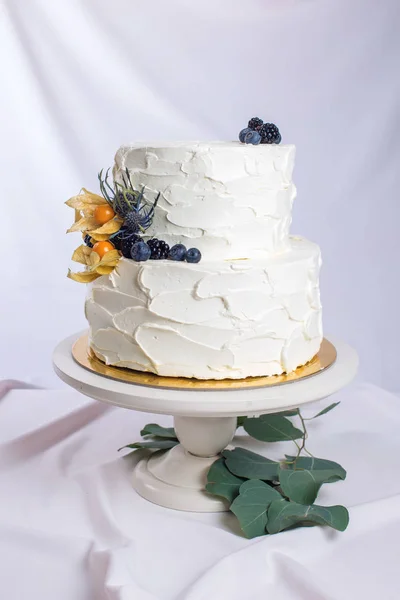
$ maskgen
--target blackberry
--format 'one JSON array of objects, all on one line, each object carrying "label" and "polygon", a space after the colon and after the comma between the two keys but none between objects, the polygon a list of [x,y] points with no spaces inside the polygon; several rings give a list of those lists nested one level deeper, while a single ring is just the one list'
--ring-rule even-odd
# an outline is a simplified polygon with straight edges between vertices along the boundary
[{"label": "blackberry", "polygon": [[[113,207],[115,211],[118,215],[122,217],[126,217],[128,213],[132,210],[132,208],[135,204],[135,198],[133,194],[127,193],[124,196],[123,192],[119,191],[114,195]],[[132,206],[129,205],[128,202],[132,204]]]},{"label": "blackberry", "polygon": [[126,229],[125,228],[121,228],[118,232],[110,237],[110,241],[112,242],[116,249],[121,250],[121,246],[122,242],[127,235],[128,233]]},{"label": "blackberry", "polygon": [[261,137],[261,144],[279,144],[281,140],[281,136],[278,128],[275,124],[269,123],[264,123],[260,129],[259,133]]},{"label": "blackberry", "polygon": [[150,248],[151,252],[150,258],[154,260],[167,259],[170,250],[169,246],[165,241],[159,240],[156,238],[151,238],[147,243]]},{"label": "blackberry", "polygon": [[127,236],[122,238],[120,242],[120,248],[119,248],[125,258],[131,258],[131,250],[133,245],[138,242],[142,240],[141,239],[140,237],[136,235],[129,235]]},{"label": "blackberry", "polygon": [[261,127],[263,124],[263,120],[257,117],[253,117],[255,118],[251,118],[248,123],[248,126],[250,129],[258,131]]},{"label": "blackberry", "polygon": [[86,234],[84,237],[84,242],[89,248],[93,248],[93,243],[92,243],[90,235]]}]

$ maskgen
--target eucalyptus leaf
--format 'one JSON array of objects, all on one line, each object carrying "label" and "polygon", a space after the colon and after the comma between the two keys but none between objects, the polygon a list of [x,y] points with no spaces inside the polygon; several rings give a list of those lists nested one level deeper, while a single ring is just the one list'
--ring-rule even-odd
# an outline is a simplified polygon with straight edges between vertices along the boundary
[{"label": "eucalyptus leaf", "polygon": [[305,505],[314,503],[320,488],[324,482],[319,481],[315,474],[311,471],[303,470],[299,471],[287,470],[284,469],[280,471],[279,476],[280,486],[284,495],[288,497],[291,500]]},{"label": "eucalyptus leaf", "polygon": [[306,420],[311,420],[321,416],[329,412],[334,409],[334,408],[340,404],[340,400],[339,402],[332,403],[332,404],[325,408],[315,415]]},{"label": "eucalyptus leaf", "polygon": [[346,471],[339,465],[331,461],[309,457],[299,457],[294,464],[282,464],[279,473],[279,479],[281,488],[285,496],[296,502],[307,505],[312,504],[315,500],[321,487],[325,483],[329,483],[337,481],[346,477]]},{"label": "eucalyptus leaf", "polygon": [[267,518],[267,530],[269,534],[274,534],[297,525],[327,525],[339,531],[344,531],[347,527],[349,520],[349,515],[347,509],[341,505],[326,507],[315,505],[308,506],[280,499],[272,502],[268,509]]},{"label": "eucalyptus leaf", "polygon": [[150,439],[152,440],[147,440],[126,445],[122,447],[117,451],[119,451],[125,448],[138,449],[148,448],[149,449],[168,449],[172,448],[178,444],[179,444],[178,440],[158,439]]},{"label": "eucalyptus leaf", "polygon": [[330,473],[336,475],[338,478],[330,481],[335,481],[340,479],[344,480],[346,477],[346,470],[339,464],[333,461],[312,457],[301,456],[296,458],[296,457],[289,455],[285,455],[286,460],[289,462],[285,463],[285,468],[298,470],[305,469],[315,471],[325,471],[328,477]]},{"label": "eucalyptus leaf", "polygon": [[208,471],[206,489],[211,494],[224,497],[231,503],[239,493],[240,487],[245,480],[237,477],[229,471],[225,464],[224,458],[220,458],[214,462]]},{"label": "eucalyptus leaf", "polygon": [[294,426],[290,420],[285,417],[278,414],[268,414],[255,418],[247,418],[244,424],[244,428],[248,434],[258,440],[269,442],[285,441],[299,439],[303,437],[303,432]]},{"label": "eucalyptus leaf", "polygon": [[290,417],[297,416],[299,413],[299,409],[291,409],[293,410],[288,410],[277,413],[273,413],[283,416]]},{"label": "eucalyptus leaf", "polygon": [[161,426],[157,424],[152,423],[147,425],[141,430],[140,435],[145,436],[149,435],[154,436],[171,439],[177,440],[177,437],[174,428],[166,428]]},{"label": "eucalyptus leaf", "polygon": [[278,478],[279,463],[258,454],[242,448],[236,448],[233,450],[226,450],[222,453],[226,461],[226,465],[231,472],[235,475],[249,479],[256,479],[272,481]]},{"label": "eucalyptus leaf", "polygon": [[281,499],[281,495],[273,488],[264,482],[257,480],[249,480],[241,485],[239,495],[230,506],[230,510],[235,514],[239,521],[242,530],[248,538],[253,538],[258,536],[265,535],[267,522],[267,510],[270,504],[275,501]]}]

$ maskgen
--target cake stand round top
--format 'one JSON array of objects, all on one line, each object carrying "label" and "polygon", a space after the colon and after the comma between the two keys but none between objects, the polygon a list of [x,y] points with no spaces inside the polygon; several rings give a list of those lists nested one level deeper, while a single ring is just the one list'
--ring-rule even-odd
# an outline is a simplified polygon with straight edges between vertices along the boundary
[{"label": "cake stand round top", "polygon": [[334,343],[337,353],[336,361],[328,368],[310,377],[280,385],[270,385],[266,387],[235,389],[171,389],[133,384],[105,377],[87,370],[76,362],[72,355],[72,348],[83,332],[79,332],[65,339],[56,348],[53,355],[53,365],[58,376],[65,382],[85,395],[110,404],[139,411],[180,416],[212,417],[258,415],[297,407],[329,396],[348,384],[354,377],[357,371],[358,363],[357,352],[345,343],[335,340]]}]

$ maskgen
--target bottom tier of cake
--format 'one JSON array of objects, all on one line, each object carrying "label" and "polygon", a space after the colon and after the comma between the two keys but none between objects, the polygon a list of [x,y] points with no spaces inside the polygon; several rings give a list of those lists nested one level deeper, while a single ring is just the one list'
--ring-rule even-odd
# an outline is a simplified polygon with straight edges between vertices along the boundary
[{"label": "bottom tier of cake", "polygon": [[166,376],[191,377],[199,379],[245,378],[251,376],[265,376],[289,372],[306,363],[318,352],[322,339],[321,310],[318,279],[320,264],[320,252],[318,246],[301,238],[291,238],[290,250],[270,259],[244,260],[232,260],[191,264],[165,260],[140,263],[122,258],[112,274],[98,279],[92,284],[86,302],[86,316],[90,326],[90,345],[95,354],[105,363]]}]

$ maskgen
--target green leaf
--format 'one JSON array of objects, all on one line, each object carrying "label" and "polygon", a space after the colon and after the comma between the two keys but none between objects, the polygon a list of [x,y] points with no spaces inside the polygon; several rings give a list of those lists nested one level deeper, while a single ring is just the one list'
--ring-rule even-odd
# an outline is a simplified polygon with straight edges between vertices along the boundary
[{"label": "green leaf", "polygon": [[230,509],[238,519],[242,530],[248,538],[252,538],[266,534],[267,516],[267,510],[270,504],[275,500],[281,499],[281,495],[273,488],[264,482],[257,480],[249,480],[241,485],[239,495],[232,503]]},{"label": "green leaf", "polygon": [[334,409],[334,408],[340,404],[340,400],[339,402],[332,403],[332,404],[325,408],[321,411],[312,417],[306,420],[311,420],[323,415],[329,412]]},{"label": "green leaf", "polygon": [[140,434],[141,436],[145,436],[149,435],[154,436],[171,439],[177,440],[177,437],[174,428],[166,428],[159,425],[151,423],[146,425],[141,431]]},{"label": "green leaf", "polygon": [[226,498],[231,503],[239,493],[239,490],[244,480],[233,475],[228,469],[225,464],[225,460],[221,458],[214,462],[208,471],[206,489],[209,493]]},{"label": "green leaf", "polygon": [[323,482],[319,482],[312,471],[297,471],[282,469],[279,474],[280,485],[283,492],[290,500],[306,505],[314,502],[318,494],[318,492]]},{"label": "green leaf", "polygon": [[242,448],[235,448],[233,451],[227,450],[223,451],[223,456],[226,460],[226,465],[231,472],[235,475],[249,479],[256,479],[272,481],[278,478],[279,463],[278,463],[258,454]]},{"label": "green leaf", "polygon": [[296,459],[296,457],[289,455],[285,455],[286,459],[289,462],[285,464],[285,468],[299,470],[304,469],[316,471],[326,471],[326,474],[332,473],[336,475],[337,479],[331,480],[334,481],[340,479],[344,480],[346,477],[346,470],[339,464],[333,461],[312,457],[301,456]]},{"label": "green leaf", "polygon": [[237,418],[237,428],[242,427],[244,423],[247,418],[246,416],[240,416],[238,417]]},{"label": "green leaf", "polygon": [[119,451],[125,448],[138,449],[148,448],[151,449],[169,449],[179,444],[178,440],[157,439],[148,440],[134,443],[122,447],[117,451]]},{"label": "green leaf", "polygon": [[327,525],[339,531],[344,531],[347,527],[349,520],[349,515],[347,509],[341,505],[326,507],[316,505],[308,506],[280,499],[272,502],[268,509],[267,518],[267,531],[271,534],[277,533],[285,529],[298,525]]},{"label": "green leaf", "polygon": [[295,427],[289,419],[278,414],[272,414],[268,415],[263,415],[257,418],[247,418],[244,424],[244,428],[248,434],[258,440],[269,442],[285,441],[298,439],[303,437],[303,432]]},{"label": "green leaf", "polygon": [[[331,461],[309,457],[299,457],[294,464],[282,464],[279,473],[279,479],[281,488],[284,494],[293,501],[302,504],[312,504],[315,500],[321,487],[325,483],[329,483],[337,481],[346,477],[346,471],[339,465]],[[292,460],[293,457],[286,457]]]},{"label": "green leaf", "polygon": [[277,413],[273,413],[283,416],[290,417],[297,416],[299,413],[299,409],[292,409],[294,410],[289,410]]}]

